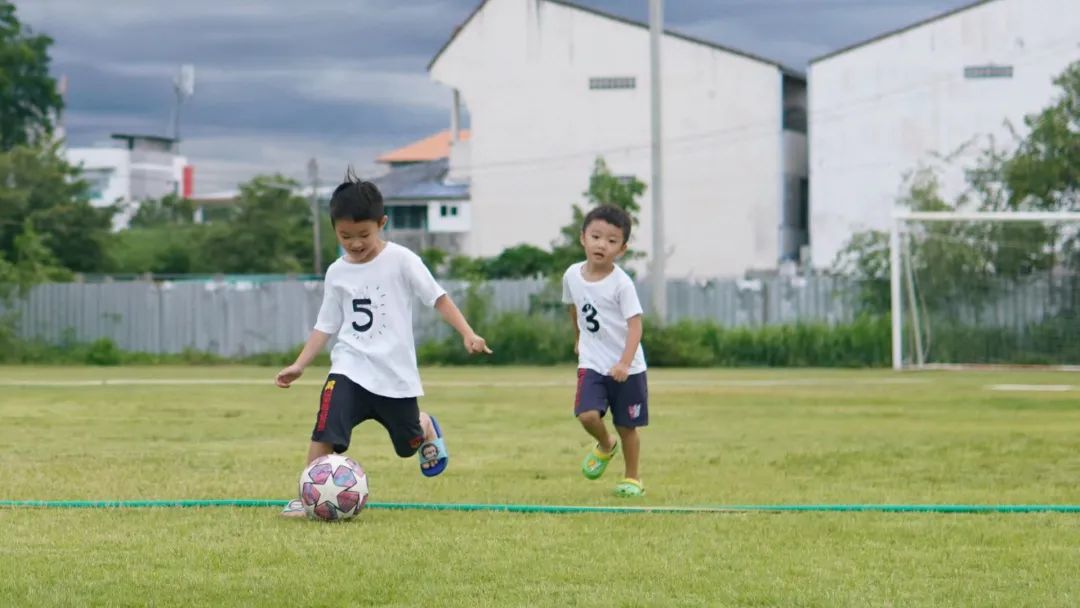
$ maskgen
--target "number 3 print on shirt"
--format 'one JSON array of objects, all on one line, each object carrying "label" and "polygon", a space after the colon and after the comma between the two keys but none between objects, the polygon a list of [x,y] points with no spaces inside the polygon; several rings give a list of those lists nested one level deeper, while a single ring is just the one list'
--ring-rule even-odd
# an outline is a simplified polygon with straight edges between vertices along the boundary
[{"label": "number 3 print on shirt", "polygon": [[586,328],[589,332],[596,333],[600,328],[600,324],[597,318],[598,311],[596,309],[593,305],[587,303],[582,308],[582,312],[584,317]]}]

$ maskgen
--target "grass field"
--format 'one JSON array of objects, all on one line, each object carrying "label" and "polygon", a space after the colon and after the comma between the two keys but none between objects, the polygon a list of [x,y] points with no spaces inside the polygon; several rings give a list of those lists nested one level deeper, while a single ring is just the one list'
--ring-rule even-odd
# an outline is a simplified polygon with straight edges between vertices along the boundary
[{"label": "grass field", "polygon": [[[1074,514],[980,515],[832,513],[665,515],[539,515],[368,510],[353,522],[338,525],[281,520],[271,508],[101,510],[0,509],[0,606],[695,606],[1080,606],[1080,516]],[[577,468],[589,442],[570,415],[573,369],[424,369],[428,395],[421,403],[441,419],[453,457],[447,474],[432,480],[421,477],[415,460],[397,460],[384,431],[374,423],[358,427],[350,453],[368,469],[373,501],[587,505],[694,505],[860,503],[1080,504],[1080,379],[1077,374],[1042,372],[925,373],[898,375],[882,371],[751,371],[655,370],[650,373],[651,425],[644,434],[643,474],[649,496],[632,504],[610,495],[622,463],[597,482],[586,481]],[[46,368],[0,367],[0,499],[290,498],[314,418],[321,370],[312,370],[291,390],[274,389],[267,368]],[[109,379],[193,381],[251,379],[265,384],[123,384],[48,386],[50,382]],[[993,384],[1072,384],[1063,392],[994,392]]]}]

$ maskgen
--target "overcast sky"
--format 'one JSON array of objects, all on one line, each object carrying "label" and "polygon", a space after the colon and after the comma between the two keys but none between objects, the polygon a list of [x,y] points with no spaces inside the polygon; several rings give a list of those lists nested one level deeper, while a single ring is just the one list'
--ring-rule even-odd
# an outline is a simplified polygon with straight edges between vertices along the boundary
[{"label": "overcast sky", "polygon": [[[349,162],[370,171],[375,155],[448,127],[450,93],[427,78],[426,65],[452,32],[478,4],[480,0],[183,0],[14,0],[21,20],[54,38],[53,73],[70,79],[65,122],[71,145],[90,145],[107,140],[112,131],[167,135],[173,97],[171,81],[181,63],[196,64],[196,93],[182,113],[183,151],[196,166],[197,191],[204,193],[227,189],[253,174],[276,171],[303,180],[307,158],[318,156],[324,177],[335,179]],[[809,58],[966,4],[972,0],[666,0],[664,18],[669,29],[747,51],[803,69]],[[578,0],[581,4],[645,22],[648,0]]]}]

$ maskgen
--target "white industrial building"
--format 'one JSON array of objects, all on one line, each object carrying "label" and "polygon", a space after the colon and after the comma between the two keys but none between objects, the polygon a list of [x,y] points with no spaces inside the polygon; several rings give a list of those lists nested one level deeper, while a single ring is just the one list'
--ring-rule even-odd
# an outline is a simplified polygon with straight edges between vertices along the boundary
[{"label": "white industrial building", "polygon": [[[521,242],[547,247],[571,217],[571,203],[582,203],[595,159],[602,155],[616,174],[650,181],[650,86],[649,33],[646,25],[559,0],[484,0],[457,30],[428,66],[432,79],[450,88],[455,102],[450,124],[453,132],[464,126],[463,107],[467,107],[471,140],[452,142],[449,178],[469,181],[470,229],[464,243],[467,254],[488,256]],[[806,86],[804,76],[772,61],[669,31],[662,39],[665,237],[671,251],[667,266],[669,277],[740,275],[749,269],[774,268],[783,259],[796,259],[807,240],[807,182],[805,122]],[[641,224],[631,246],[650,252],[651,193],[642,196]]]},{"label": "white industrial building", "polygon": [[1013,141],[1007,123],[1024,132],[1023,116],[1043,109],[1055,96],[1053,81],[1070,63],[1080,60],[1080,0],[984,0],[811,61],[809,103],[812,264],[828,267],[853,233],[869,229],[886,230],[907,174],[921,166],[942,168],[942,192],[949,200],[965,190],[964,173],[992,140],[1003,146]]},{"label": "white industrial building", "polygon": [[113,227],[117,230],[126,228],[139,203],[151,199],[158,199],[168,194],[190,196],[192,192],[193,168],[188,165],[187,159],[176,152],[176,141],[166,137],[120,134],[113,134],[113,145],[81,148],[68,148],[65,152],[67,162],[81,169],[81,178],[89,183],[91,203],[100,207],[121,203],[124,210],[113,217]]}]

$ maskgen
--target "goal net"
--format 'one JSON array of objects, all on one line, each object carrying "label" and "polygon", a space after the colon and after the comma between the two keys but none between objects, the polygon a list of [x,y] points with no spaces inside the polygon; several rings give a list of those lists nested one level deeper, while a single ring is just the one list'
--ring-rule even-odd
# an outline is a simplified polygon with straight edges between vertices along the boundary
[{"label": "goal net", "polygon": [[893,365],[895,369],[955,365],[1026,365],[1069,366],[1080,365],[1080,213],[1072,212],[907,212],[896,215],[891,237],[891,293],[893,321]]}]

